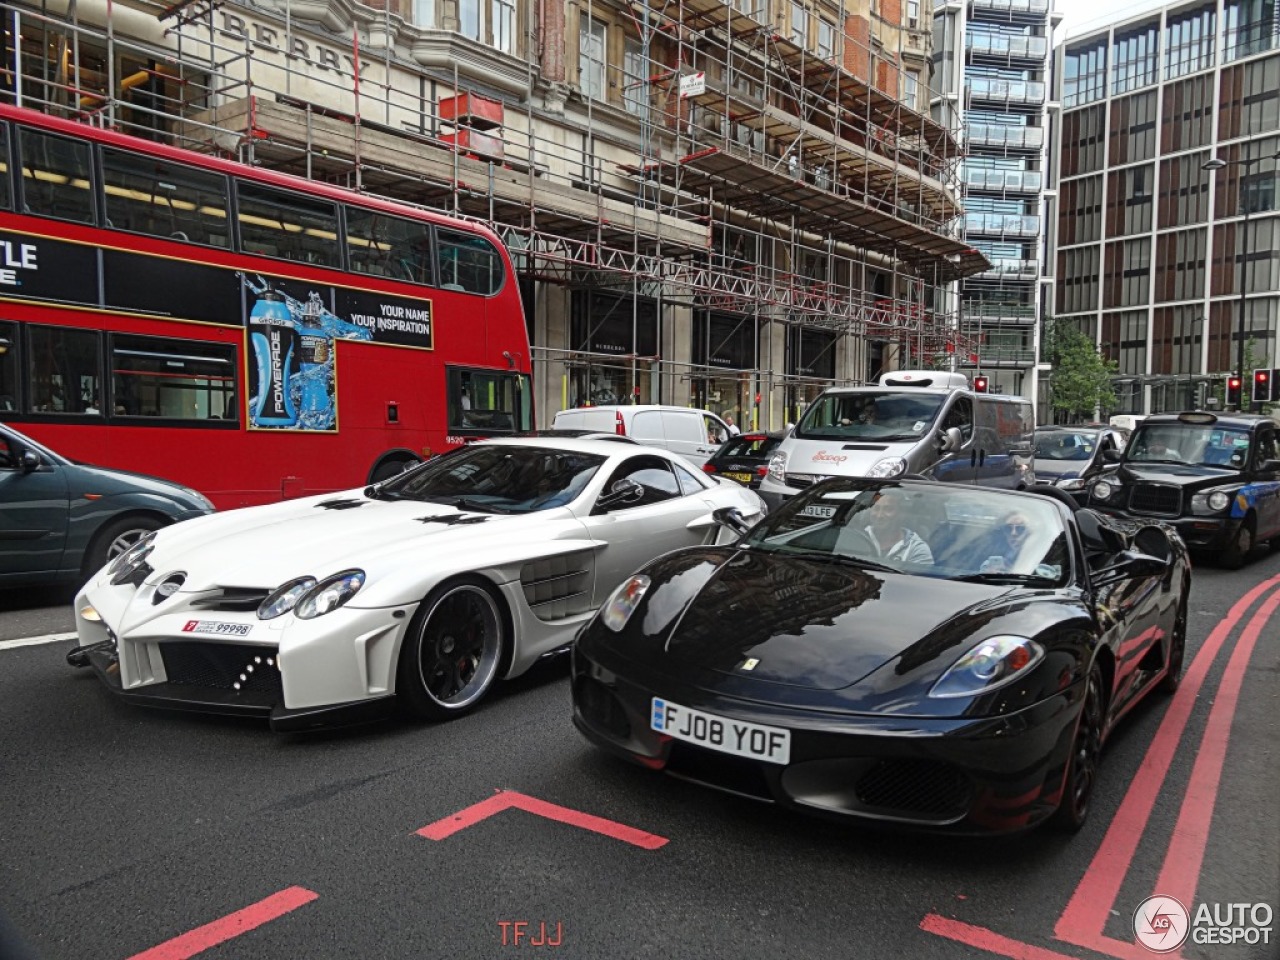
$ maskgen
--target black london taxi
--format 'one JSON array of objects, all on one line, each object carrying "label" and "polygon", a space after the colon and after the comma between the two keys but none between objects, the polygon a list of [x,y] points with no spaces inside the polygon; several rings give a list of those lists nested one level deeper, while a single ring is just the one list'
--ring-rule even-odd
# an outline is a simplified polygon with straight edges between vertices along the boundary
[{"label": "black london taxi", "polygon": [[1218,553],[1222,565],[1234,569],[1242,565],[1257,544],[1267,542],[1280,549],[1280,423],[1270,417],[1197,411],[1149,416],[1138,425],[1128,445],[1112,467],[1090,485],[1088,507],[1131,519],[1160,519],[1173,525],[1190,549]]}]

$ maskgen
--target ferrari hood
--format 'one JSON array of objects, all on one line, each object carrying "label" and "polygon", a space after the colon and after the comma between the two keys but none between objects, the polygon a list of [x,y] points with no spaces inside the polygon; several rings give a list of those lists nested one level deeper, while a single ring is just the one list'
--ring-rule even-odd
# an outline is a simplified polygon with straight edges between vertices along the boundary
[{"label": "ferrari hood", "polygon": [[[920,658],[922,641],[936,640],[939,656],[969,635],[976,612],[1004,607],[995,601],[1011,592],[1010,586],[964,583],[869,570],[824,561],[739,550],[694,597],[667,640],[666,654],[697,670],[708,670],[737,677],[832,691],[852,685],[885,664],[908,653]],[[960,652],[951,648],[951,660]]]},{"label": "ferrari hood", "polygon": [[526,538],[546,539],[546,521],[553,515],[563,521],[562,510],[506,515],[465,511],[445,504],[368,499],[359,490],[216,514],[162,531],[148,562],[156,571],[183,570],[187,576],[183,592],[197,591],[215,586],[273,587],[302,575],[321,577],[357,566],[372,574],[379,565],[401,564],[409,556],[417,565],[474,551],[497,541],[511,542]]}]

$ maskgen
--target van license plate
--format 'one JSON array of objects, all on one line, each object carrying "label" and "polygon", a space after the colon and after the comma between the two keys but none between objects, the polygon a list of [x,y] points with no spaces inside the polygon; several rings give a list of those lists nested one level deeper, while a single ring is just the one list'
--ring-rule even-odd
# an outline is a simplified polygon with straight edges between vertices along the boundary
[{"label": "van license plate", "polygon": [[721,717],[655,697],[652,701],[651,728],[663,734],[719,752],[782,765],[789,763],[790,730]]}]

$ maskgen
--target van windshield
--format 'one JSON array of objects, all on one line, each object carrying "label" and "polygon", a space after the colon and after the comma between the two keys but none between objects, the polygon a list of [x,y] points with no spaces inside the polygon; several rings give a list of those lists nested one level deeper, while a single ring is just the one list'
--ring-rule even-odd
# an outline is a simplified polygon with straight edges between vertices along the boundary
[{"label": "van windshield", "polygon": [[941,392],[879,390],[861,390],[853,393],[831,393],[822,395],[808,407],[795,428],[794,436],[804,439],[853,439],[884,442],[914,440],[924,435],[949,394]]}]

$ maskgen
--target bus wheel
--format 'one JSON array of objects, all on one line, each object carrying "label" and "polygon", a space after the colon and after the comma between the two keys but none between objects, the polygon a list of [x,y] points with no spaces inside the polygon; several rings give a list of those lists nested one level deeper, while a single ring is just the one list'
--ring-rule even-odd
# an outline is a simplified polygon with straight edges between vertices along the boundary
[{"label": "bus wheel", "polygon": [[94,574],[110,561],[121,554],[147,533],[160,528],[164,523],[157,517],[144,515],[122,517],[107,523],[98,531],[85,554],[83,569],[86,576]]},{"label": "bus wheel", "polygon": [[506,618],[502,603],[491,584],[477,576],[465,576],[444,583],[430,593],[413,618],[401,650],[397,671],[396,692],[402,711],[417,719],[446,719],[462,715],[474,707],[490,689],[506,652],[507,638]]},{"label": "bus wheel", "polygon": [[416,465],[416,461],[405,459],[389,459],[380,463],[373,471],[369,479],[369,483],[379,483],[398,475],[410,467]]}]

